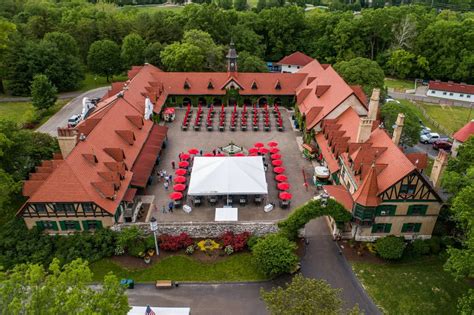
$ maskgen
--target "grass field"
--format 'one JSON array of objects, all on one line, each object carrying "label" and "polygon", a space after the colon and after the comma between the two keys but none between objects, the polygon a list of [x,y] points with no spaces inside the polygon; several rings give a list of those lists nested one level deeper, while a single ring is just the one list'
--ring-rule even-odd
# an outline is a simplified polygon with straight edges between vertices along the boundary
[{"label": "grass field", "polygon": [[91,264],[91,269],[94,274],[94,281],[101,281],[106,273],[112,271],[118,278],[131,278],[138,282],[152,282],[161,279],[171,279],[177,281],[254,281],[267,279],[264,275],[257,271],[256,266],[251,258],[251,254],[247,253],[241,253],[230,256],[225,260],[213,263],[205,263],[197,261],[191,257],[179,255],[168,257],[146,269],[132,270],[128,270],[109,259],[104,259]]},{"label": "grass field", "polygon": [[128,79],[126,75],[121,75],[111,77],[113,78],[109,78],[109,82],[107,82],[106,77],[98,76],[88,73],[85,75],[85,79],[82,82],[80,87],[80,91],[87,91],[96,88],[104,86],[107,86],[111,84],[111,82],[121,81],[125,81]]},{"label": "grass field", "polygon": [[391,78],[385,78],[384,83],[387,88],[393,88],[399,90],[414,89],[414,81],[397,79]]},{"label": "grass field", "polygon": [[[421,104],[429,116],[451,132],[455,132],[465,125],[469,121],[469,117],[471,109],[470,108],[451,106],[444,106]],[[471,120],[472,118],[472,112],[471,114]]]},{"label": "grass field", "polygon": [[457,281],[448,273],[443,270],[443,261],[437,257],[426,257],[410,263],[377,264],[353,262],[352,267],[368,292],[378,306],[387,314],[456,314],[457,299],[467,292],[469,285],[463,281]]},{"label": "grass field", "polygon": [[[35,109],[31,102],[0,102],[0,118],[2,119],[14,121],[22,124],[33,121],[35,117]],[[71,99],[61,99],[56,102],[55,106],[54,106],[44,113],[38,123],[40,125],[47,121],[47,120],[64,106]]]}]

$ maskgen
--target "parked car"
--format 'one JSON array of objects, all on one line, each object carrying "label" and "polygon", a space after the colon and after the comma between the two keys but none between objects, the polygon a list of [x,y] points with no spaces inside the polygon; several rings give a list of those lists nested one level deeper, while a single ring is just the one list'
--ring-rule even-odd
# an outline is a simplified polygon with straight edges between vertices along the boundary
[{"label": "parked car", "polygon": [[390,102],[394,102],[398,104],[400,104],[400,103],[399,101],[394,99],[390,97],[386,98],[385,101],[386,103]]},{"label": "parked car", "polygon": [[452,143],[448,141],[440,140],[436,140],[438,141],[433,142],[433,148],[436,150],[442,149],[446,151],[451,151],[452,145]]},{"label": "parked car", "polygon": [[431,129],[427,127],[423,127],[420,132],[420,136],[423,135],[431,133]]},{"label": "parked car", "polygon": [[81,120],[81,115],[77,114],[73,115],[68,119],[68,127],[72,127],[71,128],[76,126]]},{"label": "parked car", "polygon": [[439,140],[444,141],[448,141],[449,139],[449,137],[448,136],[440,135],[437,133],[427,133],[429,134],[424,134],[420,136],[420,142],[426,144],[431,143],[431,144]]}]

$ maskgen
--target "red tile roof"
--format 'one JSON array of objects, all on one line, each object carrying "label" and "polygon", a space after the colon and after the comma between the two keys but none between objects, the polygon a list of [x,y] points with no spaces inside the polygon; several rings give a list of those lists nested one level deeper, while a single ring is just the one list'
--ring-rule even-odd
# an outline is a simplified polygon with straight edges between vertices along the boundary
[{"label": "red tile roof", "polygon": [[301,52],[297,51],[297,52],[290,54],[292,55],[287,56],[280,60],[277,64],[284,65],[293,65],[304,66],[313,61],[314,59],[308,56]]},{"label": "red tile roof", "polygon": [[429,84],[429,89],[433,90],[437,90],[451,92],[469,94],[474,94],[474,85],[465,84],[461,83],[448,82],[434,81],[430,81]]},{"label": "red tile roof", "polygon": [[460,129],[455,133],[454,132],[453,138],[458,141],[464,143],[470,136],[474,134],[474,120],[472,120],[469,122]]},{"label": "red tile roof", "polygon": [[363,105],[367,108],[368,101],[368,97],[367,96],[363,90],[361,86],[357,85],[350,85],[351,89],[352,89],[359,100],[362,104]]},{"label": "red tile roof", "polygon": [[315,138],[318,145],[321,151],[320,153],[323,155],[324,159],[328,165],[328,167],[331,173],[334,173],[338,171],[340,167],[339,166],[327,143],[327,142],[322,133],[318,133]]},{"label": "red tile roof", "polygon": [[337,201],[343,205],[346,210],[351,211],[352,211],[354,200],[353,202],[352,196],[350,193],[344,186],[340,185],[326,185],[322,187],[325,189],[324,190],[332,197],[334,197]]},{"label": "red tile roof", "polygon": [[380,199],[378,196],[379,187],[378,189],[377,176],[375,166],[372,166],[369,171],[365,179],[362,184],[354,194],[353,197],[355,203],[365,206],[370,207],[377,207],[380,203]]},{"label": "red tile roof", "polygon": [[415,152],[413,153],[407,153],[406,156],[415,167],[419,170],[423,170],[427,167],[428,163],[428,154],[426,153],[421,153]]}]

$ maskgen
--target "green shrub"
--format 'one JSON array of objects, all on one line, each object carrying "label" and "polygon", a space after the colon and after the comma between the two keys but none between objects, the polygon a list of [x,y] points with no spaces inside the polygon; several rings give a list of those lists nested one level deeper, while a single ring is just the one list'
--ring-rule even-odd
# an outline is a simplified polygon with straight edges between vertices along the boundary
[{"label": "green shrub", "polygon": [[153,234],[150,235],[145,238],[145,244],[146,250],[151,249],[155,249],[155,239]]},{"label": "green shrub", "polygon": [[389,260],[396,260],[401,258],[403,254],[406,245],[403,238],[391,235],[381,238],[377,239],[375,246],[376,250],[380,257]]},{"label": "green shrub", "polygon": [[146,249],[145,241],[142,238],[141,240],[137,240],[134,244],[134,245],[128,248],[128,252],[131,256],[138,257],[142,257],[145,255]]},{"label": "green shrub", "polygon": [[258,269],[265,274],[269,276],[276,276],[284,273],[288,273],[294,270],[299,260],[295,253],[297,247],[296,243],[289,240],[285,237],[279,234],[271,234],[256,243],[253,248],[253,255]]},{"label": "green shrub", "polygon": [[252,237],[251,235],[247,241],[247,246],[251,251],[255,245],[262,239],[264,238],[260,237],[257,237],[259,236],[252,235]]},{"label": "green shrub", "polygon": [[427,241],[429,245],[430,249],[430,252],[435,255],[436,255],[440,253],[442,248],[441,245],[441,238],[437,236],[432,236],[432,238],[428,240]]},{"label": "green shrub", "polygon": [[428,242],[420,239],[416,239],[411,243],[413,251],[416,256],[427,255],[430,253],[430,247]]}]

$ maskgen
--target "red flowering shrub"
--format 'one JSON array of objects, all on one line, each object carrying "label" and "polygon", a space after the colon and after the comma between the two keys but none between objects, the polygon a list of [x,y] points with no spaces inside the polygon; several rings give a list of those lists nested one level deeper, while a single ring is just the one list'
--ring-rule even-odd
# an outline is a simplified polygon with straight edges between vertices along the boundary
[{"label": "red flowering shrub", "polygon": [[250,232],[244,232],[239,234],[235,234],[231,231],[228,231],[223,234],[222,234],[220,238],[223,244],[224,248],[229,245],[233,247],[234,252],[242,251],[245,247],[250,236]]},{"label": "red flowering shrub", "polygon": [[181,249],[186,248],[194,243],[192,239],[190,238],[188,234],[184,232],[176,236],[173,236],[168,234],[164,234],[160,235],[159,240],[160,244],[160,248],[166,251],[177,251]]}]

